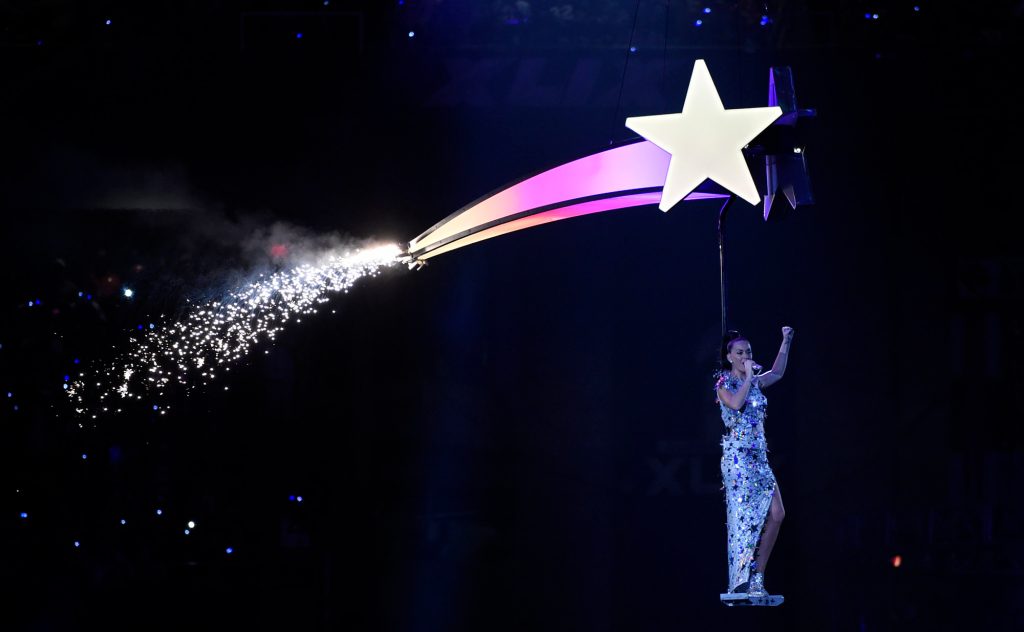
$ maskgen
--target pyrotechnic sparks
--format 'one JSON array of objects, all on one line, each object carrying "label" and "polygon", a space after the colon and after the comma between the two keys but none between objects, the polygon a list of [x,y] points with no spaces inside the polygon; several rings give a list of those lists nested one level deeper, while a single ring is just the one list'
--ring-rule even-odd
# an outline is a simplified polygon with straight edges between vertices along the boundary
[{"label": "pyrotechnic sparks", "polygon": [[[116,361],[79,374],[65,391],[78,415],[93,419],[106,412],[121,412],[122,401],[157,398],[173,385],[189,390],[207,384],[251,352],[261,343],[270,342],[291,322],[302,322],[302,316],[317,313],[319,305],[328,302],[330,293],[347,292],[360,278],[377,275],[384,269],[402,263],[407,259],[397,245],[386,245],[343,254],[329,254],[316,263],[301,265],[292,269],[264,276],[242,288],[229,292],[225,298],[196,306],[177,322],[134,332],[130,340],[130,348]],[[163,415],[166,407],[153,405]]]}]

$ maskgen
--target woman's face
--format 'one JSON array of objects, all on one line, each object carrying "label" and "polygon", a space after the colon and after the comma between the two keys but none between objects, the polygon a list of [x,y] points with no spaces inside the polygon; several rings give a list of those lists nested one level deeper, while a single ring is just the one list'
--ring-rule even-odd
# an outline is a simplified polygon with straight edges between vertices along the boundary
[{"label": "woman's face", "polygon": [[748,359],[752,359],[752,349],[749,341],[741,339],[731,342],[728,351],[727,358],[735,370],[742,370],[743,360]]}]

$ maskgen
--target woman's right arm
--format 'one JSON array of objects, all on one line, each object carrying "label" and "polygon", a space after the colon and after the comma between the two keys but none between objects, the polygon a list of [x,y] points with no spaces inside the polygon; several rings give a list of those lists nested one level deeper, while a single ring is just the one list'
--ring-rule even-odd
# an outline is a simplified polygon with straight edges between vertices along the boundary
[{"label": "woman's right arm", "polygon": [[731,392],[723,386],[718,389],[718,394],[719,400],[729,408],[738,411],[742,409],[745,403],[754,379],[752,364],[751,360],[747,359],[743,361],[743,368],[745,373],[745,377],[739,388],[735,393]]},{"label": "woman's right arm", "polygon": [[742,383],[739,389],[734,393],[727,390],[724,386],[718,389],[718,394],[719,400],[729,408],[737,411],[741,410],[746,401],[753,379],[752,377],[748,377]]}]

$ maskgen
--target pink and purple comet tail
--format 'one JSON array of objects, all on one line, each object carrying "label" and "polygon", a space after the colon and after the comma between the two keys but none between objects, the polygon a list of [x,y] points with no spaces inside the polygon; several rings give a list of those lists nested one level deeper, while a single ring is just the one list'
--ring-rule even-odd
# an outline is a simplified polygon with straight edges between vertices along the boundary
[{"label": "pink and purple comet tail", "polygon": [[[551,222],[600,212],[659,203],[671,155],[650,142],[642,140],[606,150],[554,167],[479,199],[441,221],[410,242],[407,252],[412,259],[422,261],[469,244],[500,235]],[[728,197],[729,193],[693,191],[685,199],[689,200]]]}]

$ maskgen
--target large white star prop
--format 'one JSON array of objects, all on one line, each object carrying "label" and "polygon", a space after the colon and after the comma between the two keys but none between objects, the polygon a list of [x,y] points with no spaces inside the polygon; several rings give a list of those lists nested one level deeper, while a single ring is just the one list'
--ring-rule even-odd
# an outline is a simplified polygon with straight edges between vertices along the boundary
[{"label": "large white star prop", "polygon": [[667,211],[684,198],[706,179],[710,179],[753,205],[760,203],[759,195],[742,153],[743,148],[782,114],[780,106],[725,110],[704,60],[697,60],[692,73],[682,113],[627,118],[625,125],[670,154],[671,158],[659,206],[662,211]]}]

